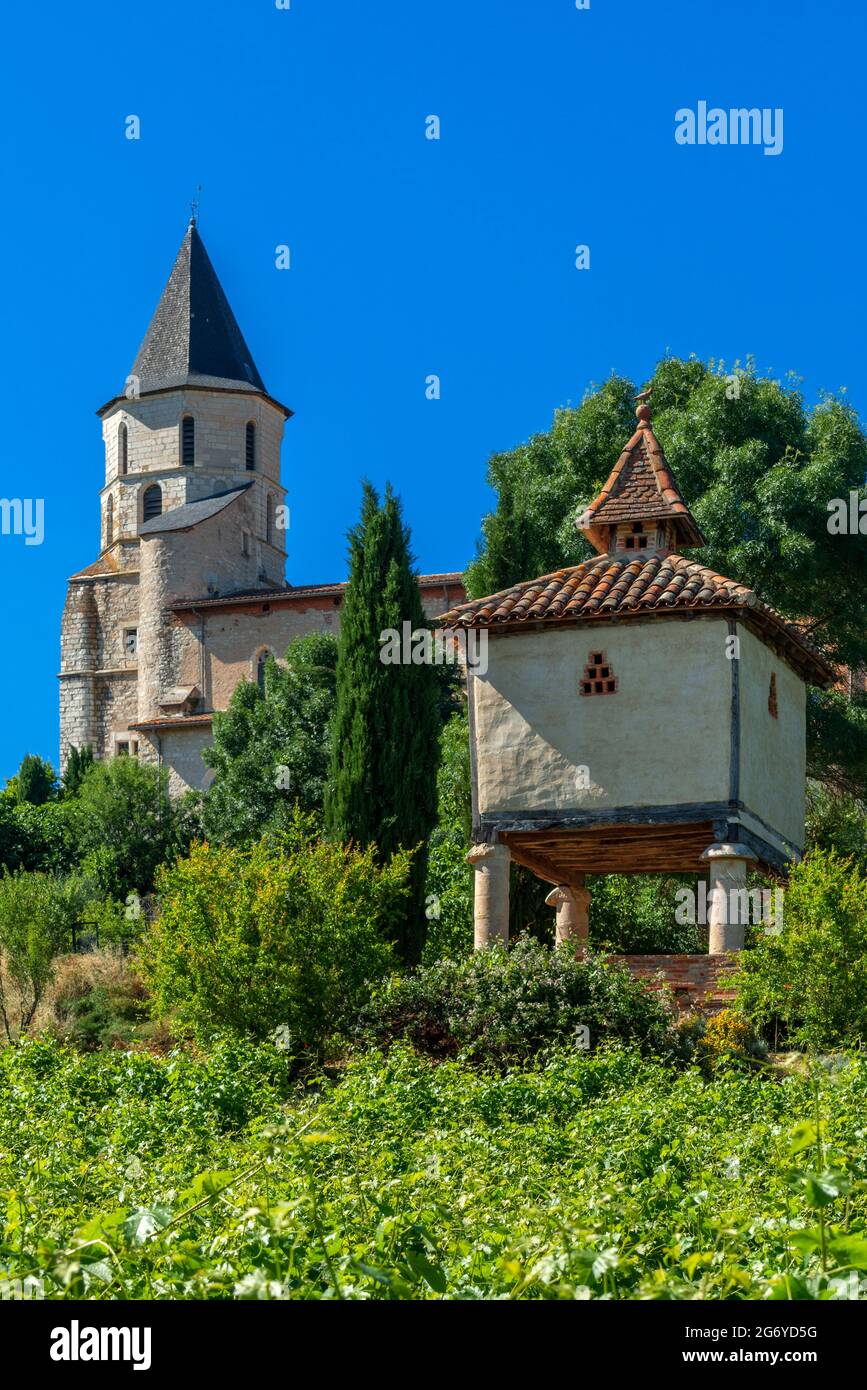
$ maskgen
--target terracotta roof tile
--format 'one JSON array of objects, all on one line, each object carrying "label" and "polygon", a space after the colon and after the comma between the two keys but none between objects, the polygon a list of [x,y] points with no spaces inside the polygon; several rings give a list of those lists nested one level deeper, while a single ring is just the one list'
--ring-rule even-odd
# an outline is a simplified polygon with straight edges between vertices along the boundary
[{"label": "terracotta roof tile", "polygon": [[605,554],[545,576],[519,583],[504,591],[453,607],[437,619],[446,628],[484,628],[513,631],[541,624],[552,626],[625,616],[648,616],[671,613],[735,610],[749,615],[752,625],[785,650],[791,661],[812,684],[828,685],[834,672],[820,652],[808,641],[796,625],[759,600],[754,591],[672,551],[661,550],[640,559],[626,553]]},{"label": "terracotta roof tile", "polygon": [[[235,591],[222,596],[182,600],[171,605],[172,611],[179,612],[211,608],[219,608],[263,602],[291,605],[294,601],[310,598],[342,598],[347,586],[346,582],[298,586],[290,585],[280,588]],[[459,571],[416,576],[420,589],[463,587],[463,576]]]}]

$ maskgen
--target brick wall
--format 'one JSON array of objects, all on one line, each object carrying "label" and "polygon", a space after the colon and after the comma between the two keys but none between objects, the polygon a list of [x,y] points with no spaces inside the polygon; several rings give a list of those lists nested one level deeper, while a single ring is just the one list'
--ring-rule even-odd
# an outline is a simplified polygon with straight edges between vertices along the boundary
[{"label": "brick wall", "polygon": [[659,988],[662,982],[672,990],[677,1008],[682,1012],[693,1009],[714,1013],[729,1005],[734,995],[728,979],[738,963],[733,955],[688,954],[648,954],[644,955],[612,955],[609,959],[626,965],[636,978],[646,981],[649,988]]}]

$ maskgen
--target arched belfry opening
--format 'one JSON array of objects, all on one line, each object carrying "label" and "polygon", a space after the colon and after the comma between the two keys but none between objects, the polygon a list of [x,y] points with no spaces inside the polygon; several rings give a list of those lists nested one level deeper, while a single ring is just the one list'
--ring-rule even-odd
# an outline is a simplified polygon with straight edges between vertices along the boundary
[{"label": "arched belfry opening", "polygon": [[747,587],[683,555],[706,544],[652,428],[649,390],[638,396],[637,425],[600,492],[575,521],[596,553],[581,563],[452,608],[438,619],[446,629],[487,633],[487,667],[468,674],[471,740],[475,942],[478,947],[509,938],[509,863],[521,864],[553,888],[546,901],[556,910],[557,939],[588,944],[589,874],[708,874],[712,891],[707,919],[709,954],[721,956],[743,946],[747,869],[782,875],[804,847],[806,687],[832,685],[834,670],[801,632]]},{"label": "arched belfry opening", "polygon": [[148,521],[158,517],[162,514],[163,506],[162,490],[159,484],[151,484],[144,489],[142,497],[142,521]]}]

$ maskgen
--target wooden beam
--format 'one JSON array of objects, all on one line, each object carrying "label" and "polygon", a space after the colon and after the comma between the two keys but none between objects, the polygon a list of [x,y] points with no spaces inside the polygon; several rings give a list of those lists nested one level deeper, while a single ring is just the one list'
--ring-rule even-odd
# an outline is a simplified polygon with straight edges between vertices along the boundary
[{"label": "wooden beam", "polygon": [[596,826],[554,829],[501,831],[500,838],[508,847],[515,862],[523,864],[544,881],[554,884],[575,884],[585,873],[705,873],[707,868],[700,855],[714,840],[713,821],[679,824]]}]

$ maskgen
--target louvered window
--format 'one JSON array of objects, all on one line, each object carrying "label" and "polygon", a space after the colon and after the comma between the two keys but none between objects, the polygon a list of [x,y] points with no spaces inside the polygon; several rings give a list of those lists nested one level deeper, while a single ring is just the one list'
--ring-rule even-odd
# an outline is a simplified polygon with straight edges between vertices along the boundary
[{"label": "louvered window", "polygon": [[182,420],[182,438],[181,459],[183,466],[193,466],[195,462],[195,422],[193,417],[185,416]]},{"label": "louvered window", "polygon": [[118,432],[118,471],[120,475],[126,475],[128,467],[128,431],[126,423],[121,423]]},{"label": "louvered window", "polygon": [[142,515],[144,522],[162,515],[162,493],[159,485],[153,484],[146,489],[143,496]]},{"label": "louvered window", "polygon": [[248,422],[246,426],[245,454],[246,468],[249,471],[254,471],[256,460],[256,427],[254,422]]}]

